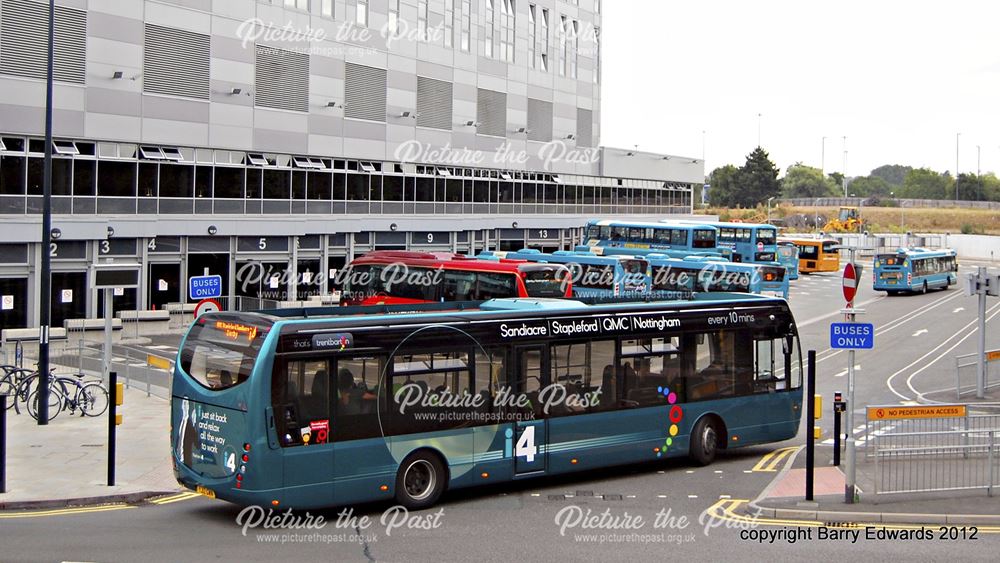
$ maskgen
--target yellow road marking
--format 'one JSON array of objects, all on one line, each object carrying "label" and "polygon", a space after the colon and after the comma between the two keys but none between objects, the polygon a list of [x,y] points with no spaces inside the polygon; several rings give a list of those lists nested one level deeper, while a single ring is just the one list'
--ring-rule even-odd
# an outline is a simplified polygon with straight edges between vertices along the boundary
[{"label": "yellow road marking", "polygon": [[113,504],[107,505],[87,507],[76,507],[60,509],[22,512],[0,513],[0,519],[30,518],[35,517],[55,516],[77,514],[81,514],[110,511],[135,508],[126,504]]},{"label": "yellow road marking", "polygon": [[752,468],[751,472],[776,472],[779,465],[791,454],[800,448],[796,447],[788,447],[773,451],[767,454]]},{"label": "yellow road marking", "polygon": [[184,492],[177,494],[158,498],[150,501],[152,504],[163,505],[190,499],[202,496],[197,493],[191,492]]},{"label": "yellow road marking", "polygon": [[[899,524],[875,522],[825,522],[813,520],[805,520],[783,519],[752,516],[735,512],[750,501],[746,499],[721,499],[709,507],[705,512],[710,517],[734,524],[731,528],[746,528],[764,525],[768,526],[797,527],[873,527],[889,529],[910,530],[937,526],[942,524],[927,523],[923,524]],[[976,525],[977,531],[994,534],[1000,533],[1000,526],[988,526]]]}]

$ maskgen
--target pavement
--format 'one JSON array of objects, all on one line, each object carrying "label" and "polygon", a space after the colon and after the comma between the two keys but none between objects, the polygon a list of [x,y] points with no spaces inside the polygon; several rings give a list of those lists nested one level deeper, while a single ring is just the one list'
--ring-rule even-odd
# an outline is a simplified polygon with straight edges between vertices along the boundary
[{"label": "pavement", "polygon": [[[845,503],[845,457],[841,455],[841,466],[832,466],[832,449],[817,447],[815,468],[813,501],[805,501],[805,447],[801,448],[787,457],[783,467],[765,490],[745,507],[745,513],[749,516],[779,519],[804,523],[838,523],[846,526],[871,523],[915,524],[1000,525],[1000,495],[988,496],[986,489],[891,495],[875,495],[875,469],[873,461],[865,457],[863,448],[858,449],[856,471],[857,496],[854,503]],[[920,479],[921,469],[932,472],[942,462],[910,460],[908,476]]]},{"label": "pavement", "polygon": [[[173,477],[169,444],[169,401],[147,394],[143,389],[126,389],[123,405],[118,407],[124,423],[117,427],[115,485],[108,487],[108,413],[95,417],[83,417],[63,411],[46,426],[39,426],[24,410],[18,415],[13,408],[7,411],[7,435],[6,492],[0,495],[0,510],[35,509],[136,501],[150,497],[177,492],[181,489]],[[158,393],[165,396],[165,390],[161,388]]]}]

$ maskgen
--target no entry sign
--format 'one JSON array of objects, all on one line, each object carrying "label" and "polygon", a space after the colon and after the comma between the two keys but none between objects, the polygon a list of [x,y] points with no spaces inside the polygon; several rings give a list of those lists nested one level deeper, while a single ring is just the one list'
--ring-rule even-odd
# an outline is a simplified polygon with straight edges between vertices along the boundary
[{"label": "no entry sign", "polygon": [[848,263],[845,267],[843,275],[843,294],[845,299],[849,304],[852,303],[856,295],[860,280],[861,274],[861,267],[855,267],[853,263]]}]

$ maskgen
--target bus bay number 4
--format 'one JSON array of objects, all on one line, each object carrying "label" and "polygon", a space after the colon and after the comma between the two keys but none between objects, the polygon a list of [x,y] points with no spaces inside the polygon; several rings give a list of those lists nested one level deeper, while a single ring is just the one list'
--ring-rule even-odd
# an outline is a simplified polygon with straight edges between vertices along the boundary
[{"label": "bus bay number 4", "polygon": [[537,449],[535,445],[535,426],[526,426],[519,438],[515,447],[515,457],[525,456],[528,463],[533,462]]}]

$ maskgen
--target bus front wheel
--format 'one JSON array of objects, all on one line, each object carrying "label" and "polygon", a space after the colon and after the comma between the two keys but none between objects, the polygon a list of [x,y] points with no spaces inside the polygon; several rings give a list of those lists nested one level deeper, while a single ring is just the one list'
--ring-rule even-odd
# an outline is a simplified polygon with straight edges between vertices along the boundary
[{"label": "bus front wheel", "polygon": [[690,451],[690,456],[698,465],[703,466],[710,464],[715,459],[718,447],[718,433],[714,423],[707,417],[699,420],[691,434]]},{"label": "bus front wheel", "polygon": [[444,468],[438,456],[426,451],[419,451],[406,458],[399,468],[396,481],[396,500],[407,509],[417,510],[429,507],[435,504],[444,490],[445,480],[445,473]]}]

